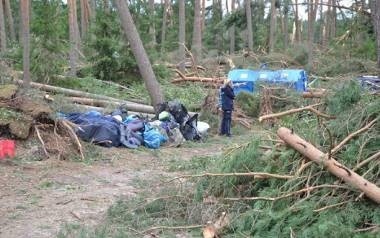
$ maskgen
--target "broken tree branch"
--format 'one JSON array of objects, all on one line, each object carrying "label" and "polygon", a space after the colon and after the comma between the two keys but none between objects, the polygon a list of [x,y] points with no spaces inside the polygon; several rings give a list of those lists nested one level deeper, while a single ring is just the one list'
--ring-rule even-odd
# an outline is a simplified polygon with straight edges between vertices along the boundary
[{"label": "broken tree branch", "polygon": [[175,79],[170,82],[174,83],[189,82],[199,82],[206,83],[219,84],[223,84],[223,82],[224,78],[214,78],[196,77],[185,77],[183,78]]},{"label": "broken tree branch", "polygon": [[[66,95],[76,97],[84,97],[96,99],[111,101],[114,101],[124,103],[136,104],[140,105],[142,104],[130,101],[118,99],[102,95],[94,94],[76,90],[58,87],[45,84],[35,83],[36,82],[31,82],[30,86],[38,89],[50,92],[65,94]],[[23,84],[21,80],[17,80],[18,85],[19,84]]]},{"label": "broken tree branch", "polygon": [[321,98],[325,96],[326,92],[327,91],[305,91],[307,92],[303,92],[302,95],[303,98]]},{"label": "broken tree branch", "polygon": [[68,100],[72,102],[91,106],[102,107],[107,107],[108,105],[125,106],[128,110],[133,111],[147,113],[152,114],[156,113],[153,107],[148,105],[132,103],[125,103],[121,102],[104,100],[100,99],[95,99],[79,97],[67,97]]},{"label": "broken tree branch", "polygon": [[335,207],[348,203],[350,201],[346,201],[342,202],[330,205],[317,209],[313,210],[313,212],[319,212]]},{"label": "broken tree branch", "polygon": [[47,158],[49,158],[49,153],[48,153],[44,142],[40,134],[39,130],[37,126],[34,126],[37,136],[42,145],[43,150]]},{"label": "broken tree branch", "polygon": [[147,229],[140,233],[144,233],[142,234],[155,230],[165,230],[163,229],[169,230],[167,229],[174,230],[179,230],[190,229],[194,229],[203,227],[203,225],[191,225],[187,226],[160,226],[152,227],[148,229]]},{"label": "broken tree branch", "polygon": [[233,201],[238,201],[245,200],[252,201],[259,200],[276,201],[285,198],[289,197],[303,193],[311,191],[316,189],[325,188],[338,188],[347,189],[347,187],[336,185],[317,185],[319,186],[315,186],[309,187],[296,191],[283,195],[276,197],[251,197],[231,198],[224,198],[224,200]]},{"label": "broken tree branch", "polygon": [[183,79],[187,78],[186,77],[182,72],[177,69],[174,69],[175,72]]},{"label": "broken tree branch", "polygon": [[365,193],[367,197],[380,204],[380,188],[373,183],[367,180],[353,171],[341,164],[333,158],[327,159],[327,155],[297,135],[293,133],[289,128],[282,127],[277,130],[277,135],[289,145],[296,150],[311,160],[319,164],[324,166],[329,172],[351,185]]},{"label": "broken tree branch", "polygon": [[259,179],[271,178],[284,179],[291,179],[295,177],[291,175],[284,175],[274,174],[259,172],[252,172],[240,173],[236,172],[238,173],[206,173],[194,175],[184,175],[176,177],[168,181],[169,182],[183,178],[190,178],[209,177],[218,177],[237,176],[242,176],[253,177]]},{"label": "broken tree branch", "polygon": [[81,157],[82,160],[86,159],[84,157],[82,146],[76,134],[72,128],[66,121],[67,120],[59,120],[64,127],[66,127],[69,132],[71,138],[73,138],[77,145],[79,153],[80,153]]},{"label": "broken tree branch", "polygon": [[335,117],[320,112],[313,107],[317,106],[322,104],[320,103],[316,104],[315,104],[304,107],[293,109],[277,113],[265,115],[259,117],[259,122],[261,122],[261,121],[273,118],[277,118],[288,115],[303,111],[310,111],[318,115],[319,116],[324,117],[330,119]]},{"label": "broken tree branch", "polygon": [[367,125],[360,129],[350,134],[342,141],[336,146],[331,150],[331,154],[335,154],[337,152],[350,140],[361,133],[367,131],[377,120],[377,118],[367,124]]},{"label": "broken tree branch", "polygon": [[373,160],[380,158],[380,151],[378,151],[378,152],[366,159],[359,163],[353,170],[353,171],[357,171],[359,169]]}]

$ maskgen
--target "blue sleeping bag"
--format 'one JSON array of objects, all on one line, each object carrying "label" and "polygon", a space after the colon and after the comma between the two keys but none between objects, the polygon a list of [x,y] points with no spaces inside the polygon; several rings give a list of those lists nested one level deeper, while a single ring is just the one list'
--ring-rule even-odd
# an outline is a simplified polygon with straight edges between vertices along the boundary
[{"label": "blue sleeping bag", "polygon": [[161,144],[166,142],[167,140],[159,131],[159,130],[147,124],[145,124],[145,127],[143,135],[144,141],[144,145],[149,148],[155,149],[159,148]]}]

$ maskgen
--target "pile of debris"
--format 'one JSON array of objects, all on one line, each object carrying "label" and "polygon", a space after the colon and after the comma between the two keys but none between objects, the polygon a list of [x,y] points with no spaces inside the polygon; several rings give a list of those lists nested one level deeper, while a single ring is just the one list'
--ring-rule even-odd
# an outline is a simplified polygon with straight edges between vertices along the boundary
[{"label": "pile of debris", "polygon": [[170,145],[179,146],[184,140],[201,140],[205,135],[208,128],[200,128],[201,123],[197,121],[198,114],[190,115],[184,105],[176,101],[172,101],[161,104],[154,121],[146,117],[142,117],[136,114],[128,112],[126,109],[121,107],[110,114],[103,114],[97,111],[89,111],[85,113],[74,112],[60,115],[63,118],[75,124],[75,130],[78,136],[83,140],[99,145],[108,147],[119,146],[124,146],[128,148],[133,149],[143,145],[149,148],[156,149],[165,143]]},{"label": "pile of debris", "polygon": [[21,142],[29,138],[36,138],[40,142],[42,147],[39,151],[47,157],[56,156],[65,159],[77,155],[83,157],[82,147],[71,126],[65,120],[58,120],[54,118],[53,112],[49,105],[41,100],[38,100],[31,95],[19,92],[17,85],[9,84],[0,86],[0,138],[13,139]]}]

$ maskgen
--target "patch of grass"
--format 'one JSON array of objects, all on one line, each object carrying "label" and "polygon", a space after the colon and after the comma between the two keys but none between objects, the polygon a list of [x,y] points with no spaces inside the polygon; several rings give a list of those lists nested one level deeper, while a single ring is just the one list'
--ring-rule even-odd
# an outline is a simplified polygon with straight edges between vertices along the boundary
[{"label": "patch of grass", "polygon": [[169,168],[169,172],[182,171],[186,172],[190,171],[194,172],[199,171],[203,171],[207,168],[210,167],[210,164],[215,163],[218,159],[218,157],[212,156],[195,156],[189,160],[173,159],[170,162]]},{"label": "patch of grass", "polygon": [[49,189],[54,187],[55,186],[55,182],[54,181],[46,180],[42,182],[41,182],[38,187],[40,188],[38,189]]},{"label": "patch of grass", "polygon": [[237,96],[236,98],[236,102],[239,107],[249,116],[254,117],[258,117],[260,112],[260,94],[256,93],[254,94],[245,92],[240,92]]},{"label": "patch of grass", "polygon": [[0,120],[3,121],[19,120],[19,119],[23,118],[23,115],[20,113],[16,111],[2,107],[0,107]]}]

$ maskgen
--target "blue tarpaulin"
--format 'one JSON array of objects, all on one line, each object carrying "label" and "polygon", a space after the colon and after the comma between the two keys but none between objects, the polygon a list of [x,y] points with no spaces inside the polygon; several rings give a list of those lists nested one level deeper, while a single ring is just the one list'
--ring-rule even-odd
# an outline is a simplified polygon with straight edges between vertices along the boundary
[{"label": "blue tarpaulin", "polygon": [[274,71],[272,70],[258,70],[238,69],[234,69],[229,72],[228,77],[235,84],[234,89],[235,95],[242,91],[250,92],[252,93],[258,90],[257,85],[260,83],[271,84],[288,87],[300,92],[306,91],[307,87],[307,80],[308,80],[306,71],[299,69],[286,69]]}]

